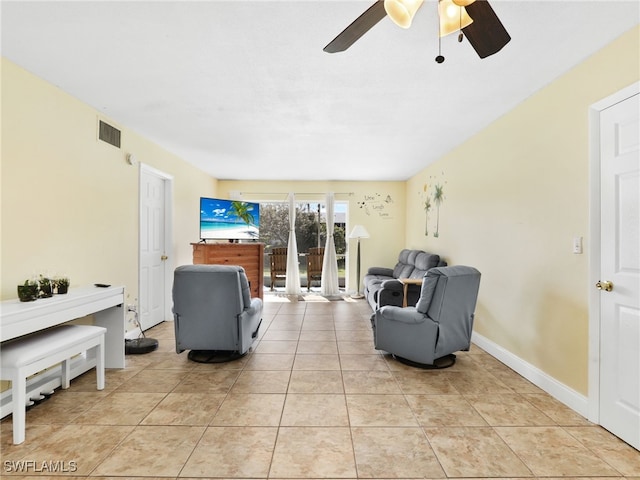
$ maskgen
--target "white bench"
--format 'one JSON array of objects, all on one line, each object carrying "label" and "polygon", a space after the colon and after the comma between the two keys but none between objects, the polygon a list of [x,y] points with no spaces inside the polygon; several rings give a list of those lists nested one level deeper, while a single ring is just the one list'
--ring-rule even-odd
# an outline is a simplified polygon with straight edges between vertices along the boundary
[{"label": "white bench", "polygon": [[44,369],[60,363],[62,372],[61,385],[64,389],[69,388],[70,378],[70,361],[71,357],[91,349],[96,348],[96,360],[97,390],[103,390],[105,384],[104,361],[104,341],[106,328],[88,325],[61,325],[2,343],[0,347],[0,380],[11,380],[13,436],[13,444],[24,443],[25,437],[26,387],[26,378]]}]

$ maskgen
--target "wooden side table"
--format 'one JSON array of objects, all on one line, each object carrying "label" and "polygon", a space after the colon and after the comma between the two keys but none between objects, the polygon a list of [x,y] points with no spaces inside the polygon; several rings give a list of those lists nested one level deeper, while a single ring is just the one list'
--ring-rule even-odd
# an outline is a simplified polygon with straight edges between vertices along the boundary
[{"label": "wooden side table", "polygon": [[420,278],[400,278],[398,279],[403,285],[403,308],[408,306],[407,303],[407,297],[408,289],[409,285],[422,285],[424,279]]}]

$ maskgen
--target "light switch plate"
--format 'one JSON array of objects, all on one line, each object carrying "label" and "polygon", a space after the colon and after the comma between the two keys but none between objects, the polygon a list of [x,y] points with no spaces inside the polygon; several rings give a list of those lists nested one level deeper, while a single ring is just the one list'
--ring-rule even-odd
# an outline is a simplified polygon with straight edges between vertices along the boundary
[{"label": "light switch plate", "polygon": [[582,238],[581,236],[577,236],[573,238],[573,248],[572,250],[573,254],[583,254]]}]

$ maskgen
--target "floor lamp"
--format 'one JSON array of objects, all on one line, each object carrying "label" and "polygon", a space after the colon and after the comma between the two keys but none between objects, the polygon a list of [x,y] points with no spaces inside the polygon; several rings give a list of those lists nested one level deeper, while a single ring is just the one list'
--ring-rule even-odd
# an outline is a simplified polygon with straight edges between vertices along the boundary
[{"label": "floor lamp", "polygon": [[360,238],[369,238],[370,236],[368,232],[364,226],[360,225],[355,225],[348,238],[357,239],[357,290],[355,295],[352,295],[352,298],[365,298],[360,292],[360,269],[361,265],[360,244]]}]

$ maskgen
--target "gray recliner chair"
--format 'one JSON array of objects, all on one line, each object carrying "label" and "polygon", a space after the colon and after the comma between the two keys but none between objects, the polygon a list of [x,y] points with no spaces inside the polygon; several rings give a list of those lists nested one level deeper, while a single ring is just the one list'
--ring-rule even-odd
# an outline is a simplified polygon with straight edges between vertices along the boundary
[{"label": "gray recliner chair", "polygon": [[215,363],[232,360],[245,354],[257,336],[262,317],[263,303],[260,298],[251,298],[249,284],[244,270],[241,266],[221,265],[187,265],[177,267],[174,273],[173,296],[173,306],[176,352],[180,353],[185,350],[190,350],[189,359],[201,362]]},{"label": "gray recliner chair", "polygon": [[454,352],[468,350],[470,346],[474,315],[480,283],[480,272],[475,268],[466,266],[435,267],[428,271],[424,277],[420,296],[415,306],[405,307],[385,306],[377,310],[372,317],[375,348],[390,353],[400,361],[408,364],[425,368],[443,368],[453,365],[455,358]]}]

